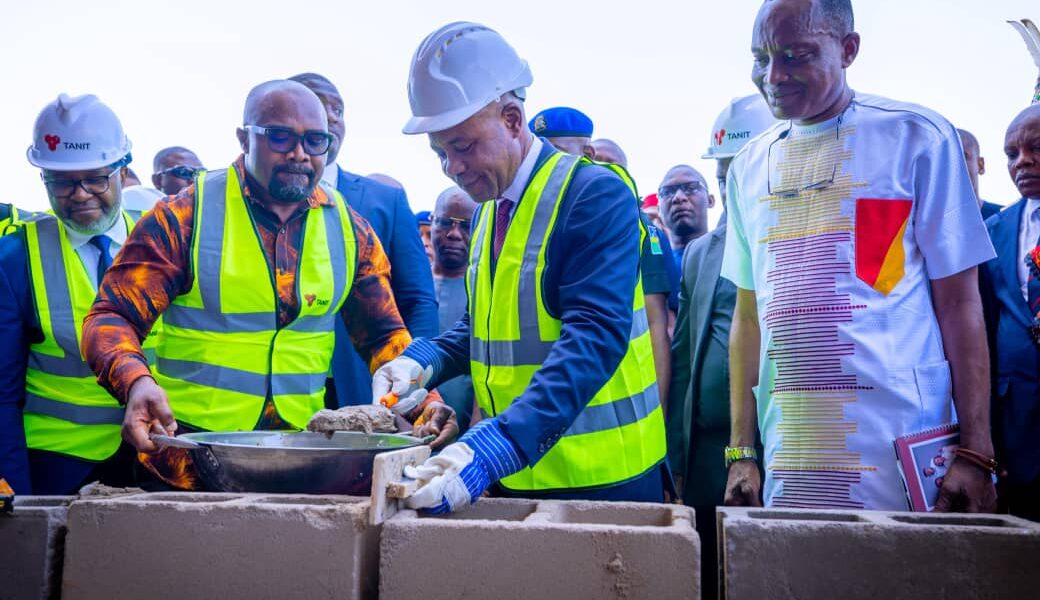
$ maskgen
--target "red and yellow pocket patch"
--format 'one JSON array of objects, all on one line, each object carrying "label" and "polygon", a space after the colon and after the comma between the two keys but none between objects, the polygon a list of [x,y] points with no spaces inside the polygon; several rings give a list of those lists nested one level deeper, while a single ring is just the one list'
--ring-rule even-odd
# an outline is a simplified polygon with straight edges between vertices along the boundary
[{"label": "red and yellow pocket patch", "polygon": [[879,292],[886,295],[892,291],[905,274],[905,253],[903,245],[903,239],[912,209],[912,199],[856,199],[855,253],[856,271],[858,277]]}]

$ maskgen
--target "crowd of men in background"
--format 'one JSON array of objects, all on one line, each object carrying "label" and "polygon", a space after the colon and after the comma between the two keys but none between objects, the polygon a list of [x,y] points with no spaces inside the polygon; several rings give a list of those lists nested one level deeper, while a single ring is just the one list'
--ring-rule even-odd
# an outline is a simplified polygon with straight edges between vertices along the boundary
[{"label": "crowd of men in background", "polygon": [[[764,3],[753,30],[754,81],[762,93],[735,99],[717,116],[704,157],[718,161],[714,184],[681,158],[644,197],[626,170],[628,158],[617,141],[594,138],[593,120],[575,107],[554,107],[533,115],[524,132],[621,180],[640,209],[639,277],[667,437],[668,497],[695,507],[701,535],[715,531],[714,507],[724,503],[796,507],[906,508],[892,445],[895,438],[958,420],[962,442],[935,506],[940,510],[1003,511],[1040,520],[1040,195],[1040,103],[1010,116],[1003,151],[1020,198],[1004,207],[978,198],[978,177],[988,172],[976,137],[928,109],[852,91],[844,79],[860,48],[849,2],[778,0]],[[130,144],[114,112],[94,96],[61,96],[40,112],[29,153],[53,207],[50,217],[3,206],[0,260],[0,473],[19,493],[66,494],[88,481],[195,485],[172,449],[156,452],[146,437],[156,423],[172,433],[174,413],[194,430],[301,427],[315,402],[331,408],[371,403],[374,371],[419,338],[435,338],[468,321],[477,267],[471,257],[481,201],[457,185],[440,192],[432,211],[412,215],[403,187],[387,175],[355,175],[336,163],[345,132],[343,101],[334,83],[318,73],[305,73],[259,86],[250,93],[239,137],[244,154],[214,179],[191,149],[174,145],[156,153],[147,187],[130,170]],[[251,359],[198,343],[284,331],[278,334],[312,346],[318,358],[267,367],[310,376],[272,384],[254,411],[221,409]],[[453,436],[488,418],[468,373],[439,383],[407,419]],[[236,214],[222,208],[225,189],[266,207]],[[334,283],[318,283],[303,257],[342,268]],[[293,326],[303,316],[328,320],[328,336]],[[264,269],[271,271],[275,292],[251,288]],[[261,312],[276,304],[275,318],[246,323],[235,318]],[[705,583],[711,588],[714,544],[705,543]],[[725,209],[715,229],[708,229],[708,211],[719,203]],[[256,230],[262,249],[250,248],[240,236]],[[193,409],[174,395],[211,398]],[[201,316],[215,302],[222,319]],[[159,328],[171,341],[154,350]],[[301,160],[282,164],[276,156],[293,154]]]}]

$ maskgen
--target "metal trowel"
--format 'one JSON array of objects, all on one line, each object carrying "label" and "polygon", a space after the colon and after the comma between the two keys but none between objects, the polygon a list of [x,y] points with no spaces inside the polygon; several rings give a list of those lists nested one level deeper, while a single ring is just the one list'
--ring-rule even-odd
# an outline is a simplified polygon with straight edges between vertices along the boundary
[{"label": "metal trowel", "polygon": [[430,445],[424,445],[381,453],[375,456],[373,463],[371,495],[369,521],[370,525],[379,525],[397,513],[400,501],[412,495],[419,487],[418,481],[404,476],[404,467],[409,466],[420,466],[431,454]]}]

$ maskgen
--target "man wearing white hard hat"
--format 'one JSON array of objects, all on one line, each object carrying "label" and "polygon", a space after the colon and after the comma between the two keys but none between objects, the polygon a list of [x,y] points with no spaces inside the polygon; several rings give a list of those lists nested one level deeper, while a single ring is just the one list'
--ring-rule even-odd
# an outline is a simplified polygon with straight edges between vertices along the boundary
[{"label": "man wearing white hard hat", "polygon": [[114,112],[94,95],[71,97],[63,94],[44,108],[35,121],[32,144],[27,153],[29,162],[41,170],[41,178],[52,208],[51,214],[28,217],[16,232],[0,239],[0,389],[0,476],[8,480],[19,494],[71,494],[83,484],[97,479],[121,487],[134,482],[133,453],[119,440],[123,409],[98,383],[80,353],[80,326],[94,299],[99,281],[126,239],[133,222],[121,209],[121,195],[132,146]]},{"label": "man wearing white hard hat", "polygon": [[[729,405],[728,342],[737,288],[728,280],[720,277],[727,226],[727,215],[724,211],[715,229],[690,243],[682,256],[678,315],[674,332],[672,351],[673,360],[667,424],[669,459],[684,503],[695,508],[697,529],[705,540],[713,540],[716,525],[715,506],[722,504],[727,475],[721,456],[729,440],[730,426]],[[716,160],[720,194],[725,207],[728,167],[734,156],[748,141],[770,128],[776,121],[762,97],[757,94],[733,100],[719,115],[712,130],[708,150],[701,158]],[[715,544],[702,544],[702,588],[704,597],[712,597],[719,584]]]},{"label": "man wearing white hard hat", "polygon": [[433,339],[416,339],[401,357],[380,368],[374,376],[374,397],[394,391],[405,409],[422,390],[461,373],[470,373],[483,420],[440,454],[408,472],[424,485],[406,502],[410,507],[445,513],[472,504],[497,481],[496,492],[507,496],[661,501],[665,439],[639,272],[640,231],[635,196],[617,175],[582,158],[558,152],[527,129],[523,101],[533,78],[527,64],[497,32],[475,23],[452,23],[427,36],[413,56],[408,87],[413,116],[403,128],[407,134],[427,134],[444,172],[481,205],[474,217],[468,273],[469,311],[453,329]]}]

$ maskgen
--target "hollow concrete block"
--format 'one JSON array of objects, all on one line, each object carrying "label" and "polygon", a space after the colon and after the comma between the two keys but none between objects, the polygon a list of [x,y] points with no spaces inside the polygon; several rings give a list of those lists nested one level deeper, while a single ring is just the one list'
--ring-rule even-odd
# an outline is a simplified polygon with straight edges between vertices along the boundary
[{"label": "hollow concrete block", "polygon": [[345,496],[321,496],[170,492],[146,494],[107,499],[89,499],[76,502],[69,508],[65,566],[62,591],[65,600],[122,598],[178,599],[187,598],[374,598],[378,584],[378,529],[368,527],[368,499]]},{"label": "hollow concrete block", "polygon": [[692,509],[678,505],[568,501],[535,501],[500,499],[482,499],[472,507],[445,517],[422,516],[413,511],[403,511],[383,524],[380,559],[380,597],[384,600],[409,599],[506,598],[700,598],[700,548]]},{"label": "hollow concrete block", "polygon": [[720,558],[724,595],[728,600],[769,599],[794,599],[889,600],[900,598],[947,600],[965,598],[1022,600],[1040,597],[1040,524],[1004,515],[982,515],[856,511],[747,509],[722,507],[717,509]]},{"label": "hollow concrete block", "polygon": [[62,570],[63,548],[65,539],[67,507],[74,497],[70,496],[26,496],[15,498],[12,513],[0,514],[0,599],[54,598],[59,596]]}]

